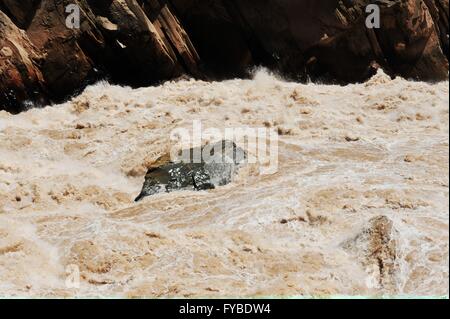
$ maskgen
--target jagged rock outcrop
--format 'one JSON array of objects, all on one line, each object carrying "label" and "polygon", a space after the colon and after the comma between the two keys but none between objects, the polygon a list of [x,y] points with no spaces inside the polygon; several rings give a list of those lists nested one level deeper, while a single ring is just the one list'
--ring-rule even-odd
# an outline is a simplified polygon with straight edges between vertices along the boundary
[{"label": "jagged rock outcrop", "polygon": [[29,101],[38,101],[45,103],[45,91],[43,87],[44,78],[43,77],[37,63],[42,58],[36,49],[29,40],[25,32],[18,28],[4,13],[0,11],[0,93],[0,110],[15,111],[17,108],[17,101],[21,101],[25,104]]},{"label": "jagged rock outcrop", "polygon": [[[0,110],[21,111],[28,100],[42,105],[48,101],[60,101],[75,93],[90,82],[105,78],[115,83],[137,86],[146,86],[186,74],[199,78],[219,79],[247,75],[251,66],[262,65],[298,80],[317,79],[342,83],[362,81],[370,77],[380,65],[388,74],[423,80],[442,80],[448,78],[448,38],[449,0],[291,0],[78,0],[0,0]],[[381,7],[381,29],[366,28],[366,6],[372,2]],[[81,23],[79,30],[66,27],[66,6],[76,4],[80,7]]]}]

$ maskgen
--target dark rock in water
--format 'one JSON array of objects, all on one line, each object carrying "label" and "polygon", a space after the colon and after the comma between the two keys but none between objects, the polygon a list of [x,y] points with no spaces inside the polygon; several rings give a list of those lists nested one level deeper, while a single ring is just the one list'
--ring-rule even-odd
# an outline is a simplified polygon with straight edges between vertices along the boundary
[{"label": "dark rock in water", "polygon": [[222,141],[215,144],[208,145],[183,151],[179,160],[156,168],[151,168],[147,173],[142,191],[135,201],[139,201],[145,197],[164,192],[170,192],[180,190],[195,190],[199,191],[213,189],[218,186],[223,186],[230,183],[239,166],[244,162],[247,156],[244,150],[236,146],[236,144],[230,141]]}]

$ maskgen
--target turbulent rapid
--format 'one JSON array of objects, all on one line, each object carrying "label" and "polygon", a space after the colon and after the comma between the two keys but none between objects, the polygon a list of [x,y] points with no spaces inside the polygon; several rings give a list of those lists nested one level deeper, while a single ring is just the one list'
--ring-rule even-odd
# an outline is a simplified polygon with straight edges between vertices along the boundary
[{"label": "turbulent rapid", "polygon": [[[233,80],[218,82],[183,80],[154,87],[135,89],[100,83],[91,86],[67,103],[27,111],[17,115],[0,112],[0,296],[193,297],[387,295],[444,296],[449,294],[449,169],[449,82],[430,84],[390,78],[381,71],[366,83],[343,86],[291,83],[261,70],[250,80]],[[205,128],[260,127],[272,129],[279,135],[278,170],[273,174],[261,174],[257,164],[243,166],[231,184],[206,191],[185,191],[157,194],[136,204],[133,199],[139,194],[148,168],[169,152],[171,132],[178,128],[191,128],[194,120],[200,120]]]}]

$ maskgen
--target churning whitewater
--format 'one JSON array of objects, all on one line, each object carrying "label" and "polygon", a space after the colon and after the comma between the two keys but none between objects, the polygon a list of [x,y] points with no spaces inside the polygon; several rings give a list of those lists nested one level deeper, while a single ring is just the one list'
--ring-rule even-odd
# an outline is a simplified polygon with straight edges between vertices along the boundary
[{"label": "churning whitewater", "polygon": [[[260,70],[252,80],[233,80],[213,83],[193,80],[169,82],[157,87],[134,89],[101,83],[89,87],[79,96],[64,104],[31,110],[15,115],[0,111],[0,296],[69,296],[170,297],[384,295],[440,296],[449,294],[449,197],[449,133],[448,82],[430,84],[389,78],[381,71],[366,83],[343,86],[292,83]],[[200,120],[205,128],[262,127],[273,129],[279,136],[278,170],[273,174],[260,174],[259,164],[244,165],[230,184],[212,190],[163,193],[134,202],[142,187],[147,169],[170,151],[171,133],[176,128],[191,128],[194,120]]]}]

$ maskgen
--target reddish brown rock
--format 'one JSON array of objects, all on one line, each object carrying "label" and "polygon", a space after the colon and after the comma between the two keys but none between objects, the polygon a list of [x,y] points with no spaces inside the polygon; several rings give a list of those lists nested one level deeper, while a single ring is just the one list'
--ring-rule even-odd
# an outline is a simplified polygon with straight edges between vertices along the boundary
[{"label": "reddish brown rock", "polygon": [[433,19],[435,28],[440,41],[441,47],[445,55],[448,57],[449,51],[449,0],[424,0],[424,2],[427,6]]},{"label": "reddish brown rock", "polygon": [[35,102],[46,103],[45,96],[45,92],[43,88],[44,80],[38,66],[41,57],[29,40],[25,32],[19,29],[5,14],[0,11],[0,110],[6,110],[12,112],[16,112],[20,108],[26,108],[27,103],[33,101]]},{"label": "reddish brown rock", "polygon": [[[291,1],[275,0],[260,1],[256,0],[233,1],[215,0],[171,0],[176,8],[202,58],[212,69],[219,65],[225,65],[227,70],[234,70],[238,73],[255,64],[268,66],[288,76],[302,80],[309,78],[345,83],[363,81],[372,75],[378,66],[382,66],[388,74],[423,80],[442,80],[448,78],[448,60],[444,53],[448,53],[448,0],[388,0],[378,1],[381,11],[381,29],[367,29],[366,24],[366,6],[374,2],[367,0],[326,1],[306,0]],[[232,38],[236,43],[226,40]]]},{"label": "reddish brown rock", "polygon": [[[0,9],[8,13],[17,25],[12,24],[13,28],[23,27],[22,33],[33,45],[33,50],[29,49],[23,50],[28,53],[38,52],[42,58],[39,67],[42,76],[40,81],[23,83],[24,88],[34,91],[39,86],[45,86],[47,94],[41,95],[55,101],[61,101],[95,80],[106,78],[116,83],[137,86],[143,86],[178,77],[185,73],[199,77],[203,74],[198,70],[199,57],[188,36],[168,7],[162,5],[156,0],[152,1],[118,0],[112,1],[104,0],[94,1],[48,0],[19,2],[10,0],[0,0]],[[78,4],[81,9],[81,24],[79,29],[66,27],[66,6],[73,3]],[[21,102],[29,97],[16,90],[17,94],[13,92],[8,93],[10,102],[1,104],[0,109],[22,110]],[[8,73],[2,72],[0,86],[1,92],[9,92],[10,83],[17,80]],[[9,30],[1,28],[0,32],[4,38],[9,37]],[[11,61],[10,66],[19,67],[19,62]],[[2,70],[6,68],[2,62]]]},{"label": "reddish brown rock", "polygon": [[[252,67],[262,65],[298,80],[310,79],[344,83],[363,81],[370,77],[380,65],[389,74],[420,80],[435,81],[448,79],[448,0],[378,0],[381,10],[381,29],[368,29],[365,24],[366,16],[365,7],[373,1],[365,0],[239,0],[22,0],[0,0],[0,39],[2,47],[7,47],[0,55],[0,109],[20,111],[27,100],[36,102],[61,101],[96,80],[105,78],[114,83],[136,86],[146,86],[186,74],[199,78],[216,79],[247,76]],[[78,4],[81,10],[81,24],[79,30],[66,27],[66,6],[70,4]]]},{"label": "reddish brown rock", "polygon": [[71,29],[67,27],[65,21],[66,19],[65,6],[75,2],[74,1],[46,0],[42,0],[31,21],[27,29],[27,33],[30,39],[44,57],[41,69],[51,98],[58,101],[71,94],[76,90],[82,87],[84,83],[94,76],[94,71],[95,63],[90,56],[89,51],[90,48],[92,53],[101,51],[103,44],[103,39],[95,24],[95,17],[88,7],[80,5],[81,9],[81,25],[80,29]]},{"label": "reddish brown rock", "polygon": [[7,14],[11,19],[19,28],[26,29],[31,21],[33,17],[35,12],[41,1],[39,0],[19,0],[21,1],[13,0],[0,0],[0,10]]}]

